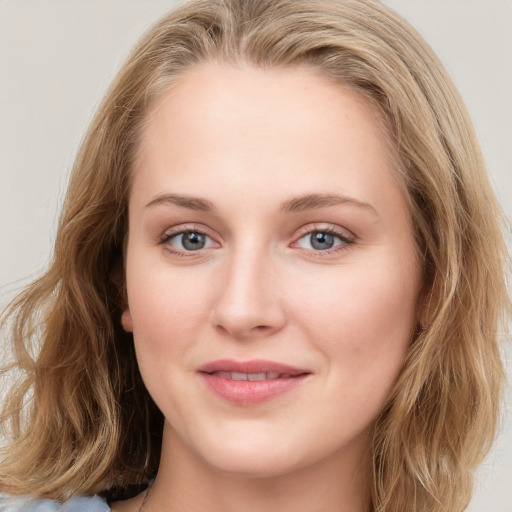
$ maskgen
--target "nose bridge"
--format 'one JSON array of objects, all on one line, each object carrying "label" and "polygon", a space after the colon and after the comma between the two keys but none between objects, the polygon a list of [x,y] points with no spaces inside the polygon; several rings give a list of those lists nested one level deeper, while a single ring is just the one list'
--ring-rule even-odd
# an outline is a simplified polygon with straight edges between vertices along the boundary
[{"label": "nose bridge", "polygon": [[223,278],[214,309],[214,321],[217,326],[237,337],[253,336],[257,333],[266,333],[273,332],[281,327],[284,321],[284,313],[279,300],[279,289],[276,280],[275,262],[266,246],[247,240],[235,247],[224,263],[225,268],[222,274]]}]

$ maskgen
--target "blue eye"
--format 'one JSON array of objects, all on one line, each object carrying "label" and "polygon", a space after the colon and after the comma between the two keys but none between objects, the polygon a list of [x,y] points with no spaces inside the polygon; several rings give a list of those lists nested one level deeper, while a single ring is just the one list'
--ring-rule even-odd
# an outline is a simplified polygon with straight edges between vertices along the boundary
[{"label": "blue eye", "polygon": [[309,235],[309,240],[312,247],[317,250],[325,250],[333,248],[335,244],[335,238],[332,234],[320,232],[316,232]]},{"label": "blue eye", "polygon": [[173,246],[176,249],[187,252],[200,250],[212,246],[213,243],[210,237],[204,233],[193,231],[187,231],[178,233],[167,238],[166,242]]},{"label": "blue eye", "polygon": [[334,233],[328,230],[316,230],[318,231],[313,231],[300,238],[297,243],[302,248],[317,251],[328,251],[342,245],[347,245],[352,243],[352,240],[339,233]]}]

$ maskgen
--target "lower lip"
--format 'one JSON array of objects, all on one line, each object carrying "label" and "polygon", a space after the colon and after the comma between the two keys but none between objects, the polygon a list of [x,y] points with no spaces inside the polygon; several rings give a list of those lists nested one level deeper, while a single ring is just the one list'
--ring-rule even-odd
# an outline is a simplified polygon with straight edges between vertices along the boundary
[{"label": "lower lip", "polygon": [[205,373],[200,373],[210,390],[227,401],[241,405],[249,405],[264,402],[272,399],[293,389],[305,380],[311,374],[303,374],[295,377],[271,379],[256,381],[234,380],[216,375]]}]

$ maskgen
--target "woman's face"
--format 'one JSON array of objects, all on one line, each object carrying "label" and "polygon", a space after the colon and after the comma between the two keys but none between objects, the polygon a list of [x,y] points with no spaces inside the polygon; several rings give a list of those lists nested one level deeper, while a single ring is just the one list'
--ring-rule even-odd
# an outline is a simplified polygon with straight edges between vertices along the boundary
[{"label": "woman's face", "polygon": [[412,224],[379,117],[363,99],[307,69],[263,70],[250,67],[234,68],[210,62],[191,69],[154,107],[143,135],[130,198],[126,271],[128,306],[122,317],[125,329],[133,332],[139,365],[144,382],[166,419],[164,437],[197,462],[226,472],[249,475],[275,475],[327,461],[359,460],[368,444],[370,430],[401,368],[418,318],[417,304],[423,275],[416,255]]}]

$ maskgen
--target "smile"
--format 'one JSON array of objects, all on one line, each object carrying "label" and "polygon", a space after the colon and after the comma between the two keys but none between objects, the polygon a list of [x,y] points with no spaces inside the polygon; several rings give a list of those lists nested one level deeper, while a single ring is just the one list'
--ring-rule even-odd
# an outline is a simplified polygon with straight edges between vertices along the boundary
[{"label": "smile", "polygon": [[218,360],[204,365],[198,369],[198,373],[206,385],[207,389],[225,401],[238,405],[253,405],[271,400],[283,394],[291,391],[313,374],[309,371],[272,361],[257,360],[242,362],[231,360]]},{"label": "smile", "polygon": [[210,374],[215,375],[229,379],[239,381],[260,381],[276,379],[281,378],[289,378],[294,376],[291,374],[281,374],[276,372],[260,373],[245,373],[237,372],[218,371]]}]

